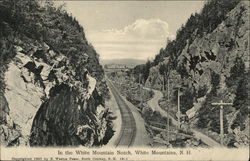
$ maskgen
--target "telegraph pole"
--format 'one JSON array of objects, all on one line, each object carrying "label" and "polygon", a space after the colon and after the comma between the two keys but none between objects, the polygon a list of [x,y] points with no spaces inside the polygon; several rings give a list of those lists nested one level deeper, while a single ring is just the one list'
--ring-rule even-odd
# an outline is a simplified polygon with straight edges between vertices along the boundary
[{"label": "telegraph pole", "polygon": [[165,99],[165,94],[166,90],[165,83],[166,71],[164,71],[163,82],[163,96]]},{"label": "telegraph pole", "polygon": [[[168,65],[168,72],[167,85],[167,89],[168,87],[167,92],[167,98],[168,102],[167,115],[167,141],[169,145],[170,137],[170,114],[169,116],[170,110],[170,79],[171,81],[170,74],[170,69]],[[164,74],[166,74],[165,72]]]},{"label": "telegraph pole", "polygon": [[181,126],[180,119],[181,115],[180,106],[180,94],[181,96],[180,91],[181,87],[182,86],[178,85],[174,88],[177,89],[178,94],[177,99],[177,113],[178,123],[178,127],[180,130],[180,124]]},{"label": "telegraph pole", "polygon": [[223,147],[224,143],[224,132],[223,117],[223,106],[229,105],[233,105],[233,103],[225,103],[221,100],[220,102],[216,103],[210,103],[213,105],[221,107],[220,108],[220,143]]},{"label": "telegraph pole", "polygon": [[178,87],[178,106],[177,104],[178,110],[178,127],[179,129],[181,124],[180,123],[180,116],[181,112],[180,111],[180,87]]},{"label": "telegraph pole", "polygon": [[144,80],[145,79],[141,78],[141,86],[140,84],[141,88],[141,107],[142,109],[143,101],[143,94],[144,96],[143,91],[143,86]]},{"label": "telegraph pole", "polygon": [[[170,104],[170,88],[169,90],[170,86],[170,77],[169,79],[170,74],[169,65],[168,68],[168,72],[167,85],[167,89],[168,87],[167,92],[168,105],[167,114],[167,141],[169,145],[170,137],[170,121],[169,114],[169,110],[170,106],[169,108]],[[164,72],[164,77],[166,74],[166,72]]]},{"label": "telegraph pole", "polygon": [[139,88],[140,94],[140,107],[142,107],[142,88],[141,83],[142,81],[141,74],[139,74],[139,86],[140,90]]},{"label": "telegraph pole", "polygon": [[[169,145],[170,138],[169,134],[170,135],[169,129],[170,131],[170,123],[169,119],[170,121],[169,116],[169,106],[168,106],[167,113],[167,141]],[[167,92],[168,102],[169,104],[167,105],[171,104],[170,103],[170,93],[169,86],[170,88],[169,81],[169,76],[168,79],[168,88],[167,86],[168,90]]]}]

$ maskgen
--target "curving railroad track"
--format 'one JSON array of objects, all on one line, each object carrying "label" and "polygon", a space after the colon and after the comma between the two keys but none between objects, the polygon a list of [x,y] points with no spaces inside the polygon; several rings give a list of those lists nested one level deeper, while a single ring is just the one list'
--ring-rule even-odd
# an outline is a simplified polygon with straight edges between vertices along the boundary
[{"label": "curving railroad track", "polygon": [[114,96],[119,107],[121,113],[122,121],[121,130],[117,140],[115,144],[116,148],[118,146],[126,146],[128,147],[132,145],[135,139],[136,131],[136,123],[133,115],[130,109],[123,99],[120,95],[118,91],[111,81],[107,79],[107,83],[110,89]]}]

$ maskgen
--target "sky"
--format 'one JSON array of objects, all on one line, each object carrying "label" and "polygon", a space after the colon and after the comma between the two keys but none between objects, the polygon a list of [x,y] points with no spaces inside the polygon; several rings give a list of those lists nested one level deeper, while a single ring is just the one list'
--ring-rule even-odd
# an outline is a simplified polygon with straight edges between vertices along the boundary
[{"label": "sky", "polygon": [[185,23],[192,13],[199,12],[204,4],[204,1],[118,1],[64,1],[66,5],[65,9],[75,17],[83,27],[88,41],[92,44],[100,56],[101,59],[120,59],[129,58],[146,60],[154,58],[155,55],[159,53],[159,49],[166,46],[167,39],[174,39],[177,30]]}]

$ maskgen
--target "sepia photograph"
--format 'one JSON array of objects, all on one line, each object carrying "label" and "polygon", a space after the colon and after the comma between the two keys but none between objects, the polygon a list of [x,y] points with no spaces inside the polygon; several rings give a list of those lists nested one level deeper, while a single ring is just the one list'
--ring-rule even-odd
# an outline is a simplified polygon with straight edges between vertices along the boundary
[{"label": "sepia photograph", "polygon": [[[250,102],[249,67],[250,3],[246,0],[158,0],[154,1],[142,0],[112,0],[108,1],[62,0],[0,0],[0,155],[0,160],[88,160],[165,161],[171,159],[176,160],[180,157],[184,160],[196,160],[196,157],[203,161],[231,160],[244,161],[249,159],[249,144],[250,130],[249,124]],[[44,149],[43,157],[38,157],[41,150]]]}]

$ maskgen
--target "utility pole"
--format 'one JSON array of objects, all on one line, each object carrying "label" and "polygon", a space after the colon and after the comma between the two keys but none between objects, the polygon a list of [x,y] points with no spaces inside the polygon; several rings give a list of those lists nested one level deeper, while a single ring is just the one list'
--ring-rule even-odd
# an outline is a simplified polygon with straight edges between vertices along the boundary
[{"label": "utility pole", "polygon": [[139,74],[139,85],[140,99],[140,107],[142,107],[142,90],[141,83],[142,81],[141,74]]},{"label": "utility pole", "polygon": [[142,78],[141,82],[142,80],[141,89],[141,109],[143,106],[143,97],[144,93],[143,89],[144,83],[144,78]]},{"label": "utility pole", "polygon": [[[169,119],[170,121],[169,116],[169,107],[168,105],[167,114],[167,141],[169,145],[170,138],[169,134],[170,135],[169,129],[170,131],[170,123]],[[167,86],[168,90],[167,94],[168,100],[169,105],[170,103],[170,93],[169,86],[170,88],[169,81],[169,76],[168,79],[168,88]]]},{"label": "utility pole", "polygon": [[178,85],[174,88],[177,89],[178,93],[177,100],[177,113],[178,123],[178,127],[180,130],[180,124],[181,126],[180,119],[181,115],[180,106],[180,94],[181,96],[180,91],[181,87],[182,86]]},{"label": "utility pole", "polygon": [[229,105],[233,105],[233,103],[225,103],[221,100],[220,102],[216,103],[210,103],[213,105],[221,107],[220,108],[220,143],[223,147],[224,143],[224,132],[223,117],[223,106]]},{"label": "utility pole", "polygon": [[[167,141],[169,145],[170,137],[170,121],[169,114],[169,110],[170,106],[169,108],[170,102],[170,88],[169,90],[170,86],[170,77],[169,79],[170,74],[169,65],[168,68],[168,72],[167,85],[167,89],[168,87],[167,92],[167,98],[168,102],[167,115]],[[166,74],[166,72],[164,72],[164,77]]]},{"label": "utility pole", "polygon": [[181,115],[180,108],[180,86],[178,89],[178,106],[177,104],[178,110],[178,127],[179,129],[181,124],[180,123],[180,113]]},{"label": "utility pole", "polygon": [[[170,110],[170,80],[172,80],[172,78],[170,78],[170,69],[168,65],[168,71],[167,86],[167,98],[168,102],[167,115],[167,143],[170,144],[169,142],[170,140],[170,114],[169,116]],[[165,72],[164,74],[166,74]]]},{"label": "utility pole", "polygon": [[165,99],[165,91],[166,93],[165,83],[166,71],[164,71],[163,80],[163,96]]}]

